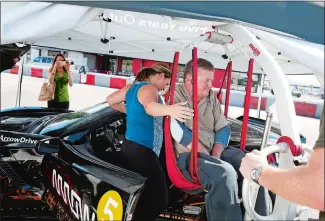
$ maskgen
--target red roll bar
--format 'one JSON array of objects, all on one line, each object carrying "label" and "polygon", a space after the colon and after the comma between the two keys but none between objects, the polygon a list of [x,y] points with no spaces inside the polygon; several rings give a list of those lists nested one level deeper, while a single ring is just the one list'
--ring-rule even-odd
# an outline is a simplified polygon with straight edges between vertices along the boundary
[{"label": "red roll bar", "polygon": [[244,105],[244,111],[242,127],[241,135],[240,148],[241,150],[245,150],[246,142],[247,131],[248,125],[249,114],[250,104],[251,93],[252,81],[252,76],[254,61],[255,60],[251,58],[249,61],[248,73],[247,74],[248,79],[247,83],[246,90]]},{"label": "red roll bar", "polygon": [[225,110],[224,114],[227,118],[228,116],[228,110],[229,106],[230,92],[231,79],[232,73],[232,61],[229,61],[226,68],[224,76],[222,82],[221,86],[217,95],[217,97],[221,104],[222,100],[223,99],[220,99],[221,94],[223,86],[224,86],[225,80],[227,78],[226,98],[225,103]]},{"label": "red roll bar", "polygon": [[[178,188],[185,191],[191,191],[203,189],[199,182],[198,161],[198,107],[198,66],[197,47],[193,47],[192,52],[192,64],[193,78],[192,82],[193,94],[192,96],[194,113],[193,124],[193,130],[192,145],[189,169],[190,174],[193,181],[190,181],[185,178],[178,167],[174,151],[173,143],[171,135],[171,116],[164,117],[164,131],[167,172],[172,183]],[[245,99],[245,104],[244,117],[241,138],[241,149],[245,149],[247,127],[249,110],[251,88],[252,82],[252,75],[254,60],[250,58],[248,74],[248,82]],[[164,100],[169,101],[169,105],[174,104],[174,96],[176,85],[177,75],[179,56],[179,52],[176,52],[174,58],[172,69],[173,74],[170,89]],[[230,88],[232,69],[232,62],[230,61],[227,66],[225,75],[229,78],[227,79],[226,106],[225,114],[228,115],[229,98],[230,94]],[[204,35],[199,37],[196,41],[201,41],[206,39],[211,36]],[[220,95],[221,89],[219,90],[218,96]],[[224,79],[221,87],[223,87]]]}]

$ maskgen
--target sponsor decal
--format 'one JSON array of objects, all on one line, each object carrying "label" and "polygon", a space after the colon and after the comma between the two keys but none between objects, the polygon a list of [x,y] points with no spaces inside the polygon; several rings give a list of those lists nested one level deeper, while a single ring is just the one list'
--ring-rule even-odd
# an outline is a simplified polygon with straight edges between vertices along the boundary
[{"label": "sponsor decal", "polygon": [[101,197],[101,198],[97,207],[97,211],[98,221],[105,221],[122,220],[123,216],[123,205],[121,197],[118,192],[112,190],[107,192]]},{"label": "sponsor decal", "polygon": [[[58,195],[61,196],[66,205],[70,206],[71,211],[77,219],[82,221],[87,220],[95,221],[96,215],[96,211],[89,205],[85,204],[74,190],[70,188],[69,184],[65,181],[63,180],[61,175],[57,173],[55,169],[53,169],[52,178],[52,180],[53,188],[57,190]],[[90,211],[89,207],[90,208],[94,211]],[[90,216],[91,213],[91,218]]]},{"label": "sponsor decal", "polygon": [[249,46],[252,50],[254,55],[257,56],[261,55],[260,54],[260,53],[259,49],[255,47],[251,42],[249,45]]},{"label": "sponsor decal", "polygon": [[0,138],[1,142],[7,142],[22,143],[36,144],[37,142],[37,140],[34,140],[30,138],[20,137],[21,138],[13,137],[9,137],[1,135]]},{"label": "sponsor decal", "polygon": [[192,25],[188,26],[184,25],[180,25],[171,21],[162,21],[147,19],[138,19],[143,17],[139,16],[136,16],[138,15],[134,13],[130,14],[119,14],[119,13],[115,11],[116,12],[110,12],[110,14],[108,14],[108,18],[115,22],[116,23],[122,23],[123,25],[134,26],[144,27],[147,29],[154,29],[158,30],[159,28],[160,30],[177,31],[195,33],[206,33],[208,29],[212,26],[207,26],[203,27],[200,25]]}]

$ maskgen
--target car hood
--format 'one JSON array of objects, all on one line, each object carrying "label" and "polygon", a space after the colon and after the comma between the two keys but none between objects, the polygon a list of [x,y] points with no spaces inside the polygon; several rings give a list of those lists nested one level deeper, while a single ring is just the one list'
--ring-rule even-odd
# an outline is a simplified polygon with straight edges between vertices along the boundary
[{"label": "car hood", "polygon": [[[263,127],[254,125],[249,123],[247,128],[246,143],[255,144],[261,144],[263,136],[264,130],[264,125]],[[231,141],[240,143],[241,137],[242,125],[242,121],[236,119],[228,118],[229,123],[230,121],[231,127]],[[278,139],[280,138],[280,134],[279,134],[274,131],[270,131],[268,135],[268,144],[275,144]]]},{"label": "car hood", "polygon": [[[63,113],[53,111],[46,108],[41,108],[37,107],[33,108],[29,107],[29,108],[24,107],[1,111],[2,116],[0,126],[1,130],[8,130],[9,127],[14,131],[28,130],[28,132],[36,133],[41,135],[58,136],[65,136],[69,134],[76,133],[88,129],[97,124],[104,118],[113,116],[116,111],[112,110],[106,103],[101,103],[82,111]],[[255,123],[254,121],[250,121],[247,130],[247,137],[246,139],[247,143],[255,144],[261,144],[264,130],[264,125]],[[240,143],[241,137],[242,121],[237,119],[227,118],[231,126],[231,141]],[[280,136],[280,131],[271,128],[268,139],[269,144],[277,141]],[[34,127],[30,126],[34,124]],[[45,116],[50,115],[52,116]]]}]

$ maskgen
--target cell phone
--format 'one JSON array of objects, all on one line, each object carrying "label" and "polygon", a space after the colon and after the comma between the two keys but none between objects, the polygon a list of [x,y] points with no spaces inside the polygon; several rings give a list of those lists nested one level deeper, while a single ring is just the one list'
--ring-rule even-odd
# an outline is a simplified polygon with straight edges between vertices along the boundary
[{"label": "cell phone", "polygon": [[66,61],[61,61],[61,65],[66,65]]}]

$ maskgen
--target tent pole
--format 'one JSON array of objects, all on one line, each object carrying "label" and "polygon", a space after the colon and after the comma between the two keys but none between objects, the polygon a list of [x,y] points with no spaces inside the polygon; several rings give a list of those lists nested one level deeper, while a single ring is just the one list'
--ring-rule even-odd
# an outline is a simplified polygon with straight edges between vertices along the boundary
[{"label": "tent pole", "polygon": [[228,112],[229,104],[231,85],[232,69],[232,61],[229,61],[227,71],[225,74],[227,74],[227,87],[226,92],[225,109],[225,115],[227,119],[228,117]]},{"label": "tent pole", "polygon": [[265,74],[263,72],[262,75],[261,81],[258,88],[259,96],[258,101],[257,112],[257,116],[255,117],[260,118],[260,113],[261,105],[263,90],[264,82],[265,78]]},{"label": "tent pole", "polygon": [[23,75],[23,68],[24,62],[26,58],[26,54],[28,53],[25,53],[21,59],[20,62],[18,72],[18,84],[16,98],[15,107],[20,107],[21,97],[21,87]]}]

